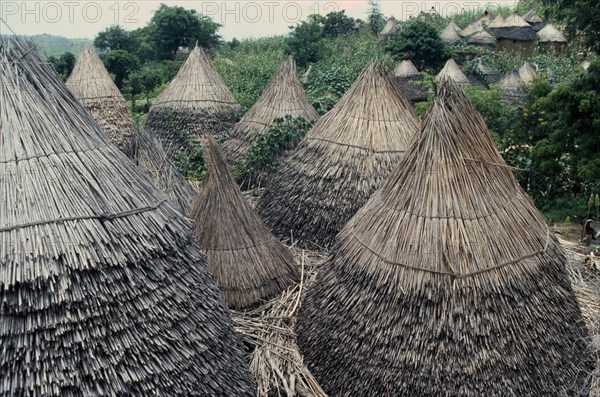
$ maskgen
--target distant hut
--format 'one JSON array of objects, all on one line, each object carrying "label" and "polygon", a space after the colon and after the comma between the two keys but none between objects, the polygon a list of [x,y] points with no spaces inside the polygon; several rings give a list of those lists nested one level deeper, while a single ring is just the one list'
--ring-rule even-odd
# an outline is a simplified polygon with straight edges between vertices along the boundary
[{"label": "distant hut", "polygon": [[238,186],[231,177],[212,137],[208,140],[208,150],[204,151],[207,157],[208,167],[208,174],[201,191],[189,215],[194,222],[197,241],[206,254],[209,270],[214,276],[230,307],[238,309],[242,309],[257,305],[262,301],[280,293],[299,277],[299,271],[288,249],[270,232],[243,196]]},{"label": "distant hut", "polygon": [[436,19],[441,17],[437,10],[436,10],[434,6],[432,6],[429,10],[425,11],[421,11],[421,12],[418,17],[420,19],[426,22],[432,22]]},{"label": "distant hut", "polygon": [[66,84],[68,88],[79,101],[92,115],[96,121],[114,144],[124,151],[136,129],[136,124],[125,100],[92,47],[85,46]]},{"label": "distant hut", "polygon": [[436,78],[437,81],[441,81],[445,79],[449,79],[453,81],[458,84],[469,84],[469,80],[462,71],[454,60],[455,59],[449,59],[446,63],[444,67],[438,74]]},{"label": "distant hut", "polygon": [[524,84],[529,84],[533,83],[536,78],[538,77],[537,74],[536,68],[530,63],[529,62],[525,62],[521,67],[518,72],[519,72],[519,76],[521,80]]},{"label": "distant hut", "polygon": [[529,10],[523,17],[523,18],[536,32],[541,30],[545,26],[544,22],[540,16],[533,10]]},{"label": "distant hut", "polygon": [[513,70],[504,76],[498,85],[500,89],[503,93],[503,97],[504,101],[519,106],[523,105],[528,94],[524,87],[525,85],[521,79],[517,70]]},{"label": "distant hut", "polygon": [[523,18],[516,14],[513,14],[502,23],[494,24],[490,24],[489,28],[490,32],[496,37],[498,49],[530,56],[534,45],[535,45],[536,35],[533,29]]},{"label": "distant hut", "polygon": [[572,396],[585,396],[589,388],[589,373],[592,362],[588,350],[588,334],[565,268],[566,259],[559,243],[498,152],[484,122],[460,88],[442,83],[437,96],[407,154],[381,187],[340,232],[334,252],[320,269],[315,284],[308,290],[301,306],[296,327],[299,345],[309,368],[325,391],[331,396],[526,396],[555,395],[558,390]]},{"label": "distant hut", "polygon": [[142,128],[139,132],[134,135],[128,148],[126,154],[140,167],[148,174],[154,185],[162,191],[172,202],[181,213],[185,215],[190,209],[197,194],[190,184],[178,171],[168,158],[158,138],[153,136],[146,130]]},{"label": "distant hut", "polygon": [[0,39],[0,103],[2,116],[0,120],[2,179],[0,194],[3,198],[0,220],[0,293],[2,300],[0,307],[0,396],[215,396],[220,395],[253,396],[254,388],[239,338],[233,329],[228,310],[208,270],[202,252],[193,242],[190,224],[151,183],[147,176],[110,142],[89,113],[76,101],[48,64],[37,55],[32,44],[21,39]]},{"label": "distant hut", "polygon": [[407,98],[413,103],[423,101],[425,100],[424,89],[416,82],[423,81],[423,76],[418,71],[414,65],[410,60],[407,59],[400,62],[394,69],[392,73],[397,82],[399,83]]},{"label": "distant hut", "polygon": [[458,33],[462,38],[467,37],[472,35],[483,30],[483,26],[481,21],[476,21],[470,24]]},{"label": "distant hut", "polygon": [[176,157],[179,153],[186,152],[192,146],[197,146],[199,139],[206,135],[225,136],[227,131],[238,121],[242,111],[241,107],[216,70],[212,62],[202,49],[196,46],[171,82],[156,99],[148,114],[146,128],[160,139],[170,159]]},{"label": "distant hut", "polygon": [[450,22],[444,29],[440,34],[440,37],[445,44],[449,45],[453,45],[460,41],[461,38],[459,34],[461,30],[454,22]]},{"label": "distant hut", "polygon": [[538,42],[541,48],[546,51],[551,51],[560,52],[564,50],[567,45],[567,41],[564,35],[557,29],[551,24],[547,24],[544,28],[537,32]]},{"label": "distant hut", "polygon": [[486,63],[480,58],[477,61],[477,65],[474,71],[466,75],[472,85],[477,86],[488,88],[490,84],[494,84],[499,82],[502,76],[500,74],[498,70]]},{"label": "distant hut", "polygon": [[255,104],[234,127],[229,134],[229,138],[223,145],[223,153],[230,166],[238,166],[243,162],[254,140],[258,137],[266,134],[274,119],[288,115],[295,117],[301,116],[308,121],[318,119],[319,115],[310,102],[296,74],[296,65],[290,56],[281,66],[276,74],[271,80]]},{"label": "distant hut", "polygon": [[418,121],[410,103],[398,86],[378,63],[372,62],[364,70],[352,86],[334,107],[316,123],[270,181],[258,204],[258,211],[265,222],[278,237],[293,240],[304,246],[327,247],[332,243],[337,233],[345,223],[368,199],[404,154],[418,127]]},{"label": "distant hut", "polygon": [[391,18],[390,18],[379,34],[379,37],[382,42],[385,43],[393,36],[397,33],[399,26],[398,22]]},{"label": "distant hut", "polygon": [[491,50],[496,50],[496,41],[495,37],[483,29],[477,32],[476,32],[467,38],[467,44],[476,46]]}]

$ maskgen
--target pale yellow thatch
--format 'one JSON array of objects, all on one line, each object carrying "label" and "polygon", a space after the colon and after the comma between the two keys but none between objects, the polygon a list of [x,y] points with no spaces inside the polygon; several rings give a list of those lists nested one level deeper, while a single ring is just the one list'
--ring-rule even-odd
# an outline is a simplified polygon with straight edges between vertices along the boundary
[{"label": "pale yellow thatch", "polygon": [[449,59],[446,63],[444,67],[436,77],[436,81],[440,81],[444,79],[449,79],[459,84],[468,84],[469,82],[468,78],[465,75],[454,60],[455,59]]}]

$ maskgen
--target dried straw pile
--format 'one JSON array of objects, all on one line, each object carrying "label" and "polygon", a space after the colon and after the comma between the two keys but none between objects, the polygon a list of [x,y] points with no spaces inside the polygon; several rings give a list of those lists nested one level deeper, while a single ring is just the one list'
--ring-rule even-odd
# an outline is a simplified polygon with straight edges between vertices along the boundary
[{"label": "dried straw pile", "polygon": [[84,107],[89,111],[105,133],[109,136],[112,142],[124,151],[136,130],[136,126],[126,102],[121,93],[112,80],[98,56],[90,46],[85,46],[66,84],[68,88]]},{"label": "dried straw pile", "polygon": [[180,174],[176,168],[169,160],[159,140],[142,128],[133,137],[126,153],[132,160],[148,174],[154,185],[158,188],[166,195],[182,214],[187,214],[191,207],[197,195],[191,184]]},{"label": "dried straw pile", "polygon": [[0,209],[0,325],[0,396],[146,396],[150,395],[191,396],[221,395],[252,396],[253,387],[248,367],[244,361],[239,336],[235,333],[225,303],[208,271],[201,250],[193,243],[190,225],[169,203],[138,168],[108,140],[91,116],[68,91],[48,64],[43,62],[31,44],[20,39],[10,41],[0,38],[0,108],[0,195],[3,199]]},{"label": "dried straw pile", "polygon": [[172,159],[179,153],[185,153],[190,145],[198,144],[200,138],[210,134],[219,137],[226,136],[227,131],[238,121],[243,110],[215,68],[211,60],[200,47],[196,46],[173,80],[157,98],[149,112],[146,125],[150,132],[160,139],[167,154]]},{"label": "dried straw pile", "polygon": [[321,247],[326,247],[332,243],[338,231],[369,198],[404,154],[418,127],[418,120],[410,104],[398,86],[378,62],[372,62],[333,109],[319,120],[283,164],[281,170],[273,176],[258,204],[259,213],[274,233],[281,238],[291,238],[304,246],[309,246],[313,243]]},{"label": "dried straw pile", "polygon": [[207,153],[208,175],[189,215],[194,222],[194,231],[200,247],[206,252],[209,270],[216,278],[217,285],[223,293],[230,307],[240,309],[255,306],[264,300],[280,293],[299,277],[298,269],[287,249],[270,232],[246,200],[229,173],[213,138],[209,136]]},{"label": "dried straw pile", "polygon": [[325,391],[336,396],[520,396],[583,395],[591,364],[587,349],[588,333],[566,272],[564,253],[530,199],[521,188],[497,151],[483,120],[457,85],[445,81],[423,123],[418,139],[381,188],[341,231],[332,258],[322,267],[313,288],[308,291],[298,316],[298,343],[309,367]]},{"label": "dried straw pile", "polygon": [[281,66],[276,74],[271,80],[256,103],[242,118],[234,127],[230,133],[229,138],[222,146],[223,153],[230,166],[238,166],[243,162],[253,141],[258,137],[267,133],[274,119],[288,115],[296,117],[301,116],[308,121],[318,119],[319,115],[310,102],[304,91],[301,83],[296,74],[296,66],[291,56]]}]

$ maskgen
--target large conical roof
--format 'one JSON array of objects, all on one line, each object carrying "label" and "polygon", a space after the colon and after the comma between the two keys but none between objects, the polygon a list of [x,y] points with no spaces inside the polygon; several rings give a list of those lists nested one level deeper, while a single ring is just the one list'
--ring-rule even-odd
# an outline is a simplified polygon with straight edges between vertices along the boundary
[{"label": "large conical roof", "polygon": [[66,84],[69,89],[92,115],[102,129],[121,150],[125,149],[136,130],[136,124],[133,118],[125,100],[92,47],[85,46]]},{"label": "large conical roof", "polygon": [[407,99],[378,63],[374,62],[367,66],[353,85],[333,109],[318,121],[283,164],[279,172],[274,175],[259,202],[259,212],[272,231],[281,238],[292,238],[303,244],[315,243],[321,246],[328,246],[346,221],[355,213],[377,188],[403,154],[418,128],[418,121]]},{"label": "large conical roof", "polygon": [[299,278],[298,268],[286,247],[271,233],[246,200],[228,172],[224,161],[219,153],[214,139],[210,138],[207,151],[208,175],[190,213],[190,217],[195,223],[195,232],[199,245],[207,253],[209,269],[216,279],[218,286],[224,294],[230,306],[237,309],[243,309],[257,304],[266,299],[278,294]]},{"label": "large conical roof", "polygon": [[2,299],[0,310],[0,396],[73,396],[156,395],[185,396],[232,395],[253,396],[253,388],[239,339],[234,331],[224,301],[207,269],[204,257],[193,241],[190,224],[151,183],[147,176],[110,142],[87,111],[77,102],[47,64],[43,63],[30,44],[19,39],[0,41],[0,115],[0,163],[2,204],[0,208],[0,292]]},{"label": "large conical roof", "polygon": [[330,259],[320,270],[317,281],[307,293],[300,309],[297,327],[299,345],[309,367],[325,391],[331,395],[374,396],[525,396],[554,395],[559,389],[567,395],[585,395],[591,362],[587,354],[587,332],[564,267],[565,259],[560,246],[537,210],[499,154],[481,116],[477,113],[460,87],[444,81],[422,125],[416,142],[382,186],[341,231]]},{"label": "large conical roof", "polygon": [[241,107],[215,68],[211,60],[200,47],[196,46],[171,82],[159,95],[150,110],[146,124],[147,128],[160,139],[168,155],[172,157],[179,151],[185,151],[192,144],[197,144],[199,139],[206,135],[225,136],[227,131],[238,121],[242,111]]},{"label": "large conical roof", "polygon": [[461,38],[459,34],[461,30],[454,22],[450,22],[440,33],[440,37],[445,44],[452,45],[456,44]]},{"label": "large conical roof", "polygon": [[468,84],[469,82],[468,78],[465,75],[454,60],[455,59],[449,59],[446,63],[444,67],[438,74],[436,77],[436,81],[440,81],[444,79],[450,79],[455,82],[459,84]]},{"label": "large conical roof", "polygon": [[319,115],[310,102],[304,91],[301,83],[296,74],[296,68],[293,60],[290,56],[281,66],[276,74],[271,80],[255,104],[234,127],[229,135],[229,139],[223,144],[223,152],[230,166],[235,166],[242,163],[254,139],[267,133],[274,119],[288,115],[295,117],[301,116],[308,121],[318,119]]}]

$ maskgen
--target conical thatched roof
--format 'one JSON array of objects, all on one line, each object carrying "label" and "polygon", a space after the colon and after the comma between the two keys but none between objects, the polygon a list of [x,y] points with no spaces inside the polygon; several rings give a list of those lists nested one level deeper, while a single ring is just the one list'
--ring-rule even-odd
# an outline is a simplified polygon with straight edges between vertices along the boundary
[{"label": "conical thatched roof", "polygon": [[299,278],[298,269],[290,253],[267,228],[243,196],[239,188],[230,175],[212,136],[208,142],[208,175],[190,213],[190,218],[194,220],[195,232],[200,247],[206,252],[209,269],[216,279],[218,287],[223,292],[231,308],[242,309],[255,305],[266,299],[278,294]]},{"label": "conical thatched roof", "polygon": [[503,23],[494,24],[490,24],[489,29],[492,34],[498,39],[507,39],[519,41],[532,41],[536,39],[536,34],[534,29],[520,16],[515,13],[507,18]]},{"label": "conical thatched roof", "polygon": [[394,77],[403,78],[422,77],[421,76],[414,64],[408,59],[403,60],[394,68],[393,73]]},{"label": "conical thatched roof", "polygon": [[0,120],[0,167],[2,171],[0,219],[0,294],[2,298],[0,309],[0,396],[7,396],[195,396],[218,395],[252,396],[254,390],[238,337],[234,332],[226,305],[207,269],[203,254],[193,242],[190,225],[137,167],[111,143],[90,115],[72,96],[50,67],[42,61],[30,44],[20,39],[10,41],[0,38],[0,103],[2,116]]},{"label": "conical thatched roof", "polygon": [[379,34],[382,36],[385,36],[391,34],[394,29],[397,25],[397,23],[396,21],[392,19],[388,19],[387,23],[386,24],[383,28]]},{"label": "conical thatched roof", "polygon": [[414,65],[410,60],[407,59],[400,62],[394,69],[392,73],[394,77],[400,85],[406,96],[411,102],[416,102],[425,100],[424,90],[423,87],[415,83],[422,80],[423,78]]},{"label": "conical thatched roof", "polygon": [[523,88],[524,84],[519,75],[519,73],[516,69],[506,74],[499,83],[499,88],[503,91],[505,99],[516,104],[521,105],[523,104],[527,96],[527,91]]},{"label": "conical thatched roof", "polygon": [[318,121],[282,165],[280,171],[273,176],[258,204],[258,210],[265,222],[278,237],[296,240],[305,246],[314,243],[320,246],[328,246],[345,223],[367,200],[402,156],[418,127],[418,121],[409,102],[396,84],[385,72],[380,64],[372,62],[362,73],[336,106]]},{"label": "conical thatched roof", "polygon": [[313,287],[308,290],[300,310],[297,326],[298,342],[310,369],[328,395],[361,396],[528,396],[555,395],[559,390],[568,395],[585,395],[591,361],[587,355],[587,332],[564,266],[566,260],[560,246],[537,210],[499,154],[483,120],[457,85],[443,84],[422,125],[417,141],[382,186],[340,232],[334,253],[323,266]]},{"label": "conical thatched roof", "polygon": [[557,29],[551,24],[547,24],[544,28],[537,32],[538,38],[539,43],[566,43],[567,41],[564,35]]},{"label": "conical thatched roof", "polygon": [[531,63],[527,62],[525,62],[518,71],[520,79],[526,84],[530,84],[534,81],[537,76],[537,73],[535,68]]},{"label": "conical thatched roof", "polygon": [[68,88],[92,115],[102,129],[120,149],[124,150],[136,130],[136,126],[126,102],[121,93],[114,83],[95,51],[89,46],[85,46],[66,84]]},{"label": "conical thatched roof", "polygon": [[488,25],[488,29],[493,28],[499,28],[504,26],[506,21],[502,15],[497,15]]},{"label": "conical thatched roof", "polygon": [[196,198],[197,194],[188,181],[184,178],[170,161],[167,156],[160,142],[157,138],[152,136],[144,129],[140,129],[134,136],[130,145],[127,150],[127,155],[140,167],[147,172],[155,186],[168,196],[182,214],[187,214]]},{"label": "conical thatched roof", "polygon": [[242,163],[254,139],[267,133],[274,119],[288,115],[296,117],[301,116],[308,121],[318,119],[319,115],[310,102],[296,74],[296,68],[293,60],[290,56],[281,66],[276,74],[271,80],[256,103],[235,126],[229,134],[230,138],[223,145],[223,152],[230,166],[235,166]]},{"label": "conical thatched roof", "polygon": [[544,26],[544,22],[540,16],[533,10],[529,10],[523,17],[524,20],[536,31],[537,31],[541,30]]},{"label": "conical thatched roof", "polygon": [[436,81],[440,81],[444,79],[450,79],[455,82],[459,84],[468,84],[469,82],[468,78],[464,74],[454,60],[455,59],[449,59],[446,63],[444,67],[436,77]]},{"label": "conical thatched roof", "polygon": [[440,34],[440,37],[445,44],[449,45],[453,45],[457,43],[461,38],[459,34],[461,30],[454,22],[450,22],[442,31]]},{"label": "conical thatched roof", "polygon": [[461,31],[458,34],[462,37],[467,37],[473,34],[482,30],[483,30],[483,26],[481,21],[476,21],[470,24]]},{"label": "conical thatched roof", "polygon": [[469,36],[467,40],[467,44],[474,45],[487,48],[494,49],[496,48],[496,41],[495,37],[491,35],[491,34],[484,30],[479,30],[481,31],[476,32],[470,36]]},{"label": "conical thatched roof", "polygon": [[242,111],[241,107],[216,70],[211,60],[200,47],[196,46],[180,69],[177,75],[158,97],[149,111],[146,127],[160,139],[167,154],[172,157],[180,151],[187,149],[191,143],[197,143],[200,138],[207,135],[225,136],[227,131],[238,121]]}]

